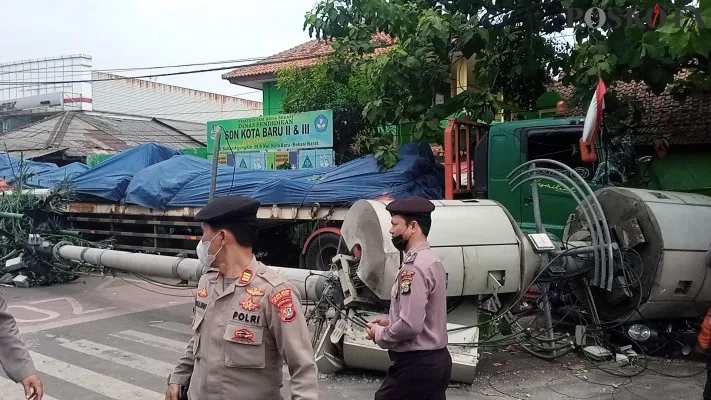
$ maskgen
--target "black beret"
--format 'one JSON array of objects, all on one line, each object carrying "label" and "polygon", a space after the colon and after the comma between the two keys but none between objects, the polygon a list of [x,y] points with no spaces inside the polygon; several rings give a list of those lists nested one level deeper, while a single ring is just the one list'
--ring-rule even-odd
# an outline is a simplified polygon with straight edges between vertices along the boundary
[{"label": "black beret", "polygon": [[246,220],[254,219],[261,204],[258,200],[252,199],[247,197],[235,195],[225,196],[217,197],[200,210],[194,217],[195,221],[202,222],[224,222]]},{"label": "black beret", "polygon": [[397,199],[391,202],[386,206],[386,210],[390,212],[393,215],[429,216],[435,208],[434,204],[430,201],[422,197],[416,196],[402,199]]}]

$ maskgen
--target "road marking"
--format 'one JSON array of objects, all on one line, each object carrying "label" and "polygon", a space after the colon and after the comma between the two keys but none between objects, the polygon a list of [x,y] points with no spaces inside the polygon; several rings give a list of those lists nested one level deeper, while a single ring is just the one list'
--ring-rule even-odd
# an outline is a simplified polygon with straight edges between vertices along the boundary
[{"label": "road marking", "polygon": [[161,377],[166,377],[174,370],[174,365],[158,360],[153,359],[112,347],[82,339],[82,340],[60,343],[62,347],[118,364],[122,365]]},{"label": "road marking", "polygon": [[19,318],[20,317],[15,317],[15,320],[19,323],[40,322],[47,321],[58,318],[61,314],[54,311],[41,309],[36,307],[23,305],[8,305],[7,307],[8,309],[13,308],[21,308],[29,310],[33,312],[47,315],[47,317],[32,319],[28,320]]},{"label": "road marking", "polygon": [[37,369],[42,372],[83,388],[103,395],[110,398],[118,400],[133,399],[158,399],[163,397],[162,394],[98,373],[31,351],[30,353]]},{"label": "road marking", "polygon": [[[15,383],[11,380],[0,376],[0,400],[26,400],[23,387],[20,383]],[[45,393],[42,400],[58,400],[55,398],[50,396]],[[47,389],[45,386],[45,390]]]},{"label": "road marking", "polygon": [[69,297],[62,297],[58,298],[48,299],[30,302],[30,304],[37,304],[58,301],[63,300],[67,301],[70,305],[72,309],[72,313],[75,315],[80,315],[102,311],[113,309],[117,308],[114,307],[99,308],[87,311],[83,311],[83,306],[75,298]]},{"label": "road marking", "polygon": [[39,332],[52,329],[60,328],[73,325],[105,319],[133,314],[184,304],[193,303],[194,300],[181,299],[173,301],[169,304],[163,304],[153,305],[138,309],[129,309],[109,311],[102,313],[86,315],[82,315],[74,318],[71,318],[29,326],[23,326],[19,327],[19,331],[23,334]]},{"label": "road marking", "polygon": [[152,324],[149,326],[162,329],[178,333],[190,335],[192,336],[193,332],[190,325],[172,322],[161,322]]},{"label": "road marking", "polygon": [[183,342],[149,334],[132,330],[126,330],[115,333],[111,333],[110,336],[139,343],[165,350],[174,351],[183,354],[188,346],[188,341]]}]

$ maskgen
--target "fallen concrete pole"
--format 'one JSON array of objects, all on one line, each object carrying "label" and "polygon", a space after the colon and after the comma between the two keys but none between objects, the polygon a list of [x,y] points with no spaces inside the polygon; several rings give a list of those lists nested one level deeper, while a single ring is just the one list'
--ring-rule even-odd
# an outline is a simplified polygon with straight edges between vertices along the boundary
[{"label": "fallen concrete pole", "polygon": [[[54,250],[54,256],[64,260],[84,262],[89,264],[142,275],[197,282],[201,276],[206,270],[200,261],[196,259],[170,256],[147,254],[69,245],[59,245]],[[329,272],[313,270],[267,266],[279,274],[299,291],[302,299],[314,301],[320,299]]]}]

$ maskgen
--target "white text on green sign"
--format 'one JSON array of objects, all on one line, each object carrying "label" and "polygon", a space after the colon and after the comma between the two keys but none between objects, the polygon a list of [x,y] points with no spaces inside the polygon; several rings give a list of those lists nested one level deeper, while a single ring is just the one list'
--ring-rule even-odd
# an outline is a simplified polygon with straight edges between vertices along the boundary
[{"label": "white text on green sign", "polygon": [[[284,114],[241,119],[208,122],[208,132],[213,132],[213,126],[220,126],[222,140],[220,147],[226,151],[275,150],[292,150],[308,148],[333,148],[333,123],[331,110],[322,110],[295,114]],[[208,134],[208,147],[211,151],[214,139],[212,135]]]}]

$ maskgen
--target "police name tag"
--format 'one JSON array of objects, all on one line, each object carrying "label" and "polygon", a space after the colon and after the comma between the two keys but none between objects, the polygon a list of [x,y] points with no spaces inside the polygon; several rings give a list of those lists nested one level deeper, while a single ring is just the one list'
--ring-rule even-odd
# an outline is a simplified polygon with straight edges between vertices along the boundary
[{"label": "police name tag", "polygon": [[240,322],[255,325],[261,325],[261,313],[255,313],[243,311],[234,311],[233,316],[232,314],[231,322]]}]

